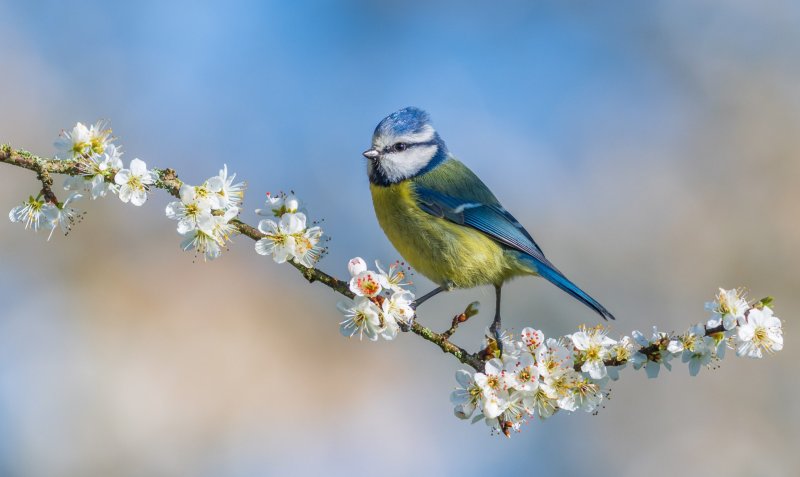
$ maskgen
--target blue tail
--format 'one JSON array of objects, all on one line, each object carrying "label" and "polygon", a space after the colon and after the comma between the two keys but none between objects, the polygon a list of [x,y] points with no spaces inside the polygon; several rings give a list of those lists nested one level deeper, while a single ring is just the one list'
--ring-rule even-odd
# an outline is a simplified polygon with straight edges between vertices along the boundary
[{"label": "blue tail", "polygon": [[531,256],[529,261],[534,263],[538,274],[552,283],[602,316],[606,320],[610,319],[613,320],[616,318],[599,303],[569,280],[550,264],[543,263]]}]

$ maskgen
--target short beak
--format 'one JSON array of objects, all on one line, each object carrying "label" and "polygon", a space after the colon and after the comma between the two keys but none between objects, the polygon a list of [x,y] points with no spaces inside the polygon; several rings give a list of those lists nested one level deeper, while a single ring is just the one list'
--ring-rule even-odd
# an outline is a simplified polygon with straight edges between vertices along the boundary
[{"label": "short beak", "polygon": [[370,159],[374,159],[378,157],[380,153],[379,152],[379,151],[373,148],[370,149],[365,151],[364,150],[363,154],[366,158]]}]

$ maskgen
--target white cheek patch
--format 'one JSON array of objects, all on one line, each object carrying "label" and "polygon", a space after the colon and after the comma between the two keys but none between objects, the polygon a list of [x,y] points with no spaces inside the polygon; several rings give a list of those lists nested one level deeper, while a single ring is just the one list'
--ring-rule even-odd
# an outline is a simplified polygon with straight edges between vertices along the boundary
[{"label": "white cheek patch", "polygon": [[428,146],[419,146],[410,148],[405,151],[390,153],[383,156],[380,161],[380,167],[389,182],[397,182],[413,176],[427,166],[436,154],[438,150],[438,145],[430,145]]}]

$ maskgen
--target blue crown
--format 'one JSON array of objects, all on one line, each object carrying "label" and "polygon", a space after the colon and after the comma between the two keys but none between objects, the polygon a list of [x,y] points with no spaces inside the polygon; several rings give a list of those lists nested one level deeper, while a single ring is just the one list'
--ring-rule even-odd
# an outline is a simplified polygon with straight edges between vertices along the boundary
[{"label": "blue crown", "polygon": [[397,136],[416,133],[421,131],[423,127],[430,124],[430,119],[428,113],[421,109],[414,107],[407,107],[393,113],[382,120],[375,129],[374,136]]}]

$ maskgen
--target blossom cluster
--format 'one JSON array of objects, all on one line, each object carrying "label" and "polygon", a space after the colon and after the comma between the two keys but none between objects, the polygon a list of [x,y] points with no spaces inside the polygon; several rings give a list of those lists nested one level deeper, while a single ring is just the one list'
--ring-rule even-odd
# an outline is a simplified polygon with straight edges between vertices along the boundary
[{"label": "blossom cluster", "polygon": [[46,201],[42,195],[35,197],[31,196],[21,204],[11,209],[9,216],[10,221],[14,223],[23,223],[26,229],[30,228],[36,232],[40,229],[49,230],[48,241],[52,237],[53,233],[60,228],[64,234],[68,234],[74,224],[82,215],[77,210],[69,205],[73,202],[81,198],[81,194],[73,191],[64,202],[54,203]]},{"label": "blossom cluster", "polygon": [[507,436],[534,416],[544,420],[559,411],[597,411],[607,393],[609,380],[618,380],[620,370],[630,362],[634,369],[645,369],[648,377],[656,378],[662,365],[671,371],[671,359],[678,358],[687,364],[691,375],[695,376],[701,368],[724,357],[726,347],[735,349],[738,356],[761,358],[767,353],[781,350],[783,345],[781,323],[769,306],[771,299],[765,299],[751,304],[746,301],[742,291],[720,289],[715,300],[705,305],[712,314],[706,323],[693,326],[684,334],[674,336],[654,329],[649,339],[637,330],[618,340],[611,339],[600,325],[592,328],[582,327],[577,332],[558,339],[545,337],[541,330],[523,328],[519,340],[503,333],[502,356],[491,333],[487,333],[484,349],[488,359],[483,370],[475,372],[460,370],[455,374],[459,386],[451,395],[455,415],[462,419],[483,420],[491,427]]},{"label": "blossom cluster", "polygon": [[229,175],[226,164],[218,174],[195,186],[182,184],[179,190],[179,200],[169,203],[165,210],[167,217],[178,222],[177,232],[184,237],[180,247],[185,251],[192,250],[204,255],[205,260],[211,260],[220,256],[223,248],[237,230],[231,222],[238,214],[244,198],[245,183],[235,181],[236,174]]},{"label": "blossom cluster", "polygon": [[321,257],[325,250],[321,244],[323,232],[319,226],[315,225],[309,226],[307,217],[301,206],[301,202],[293,193],[289,194],[281,193],[274,195],[267,193],[265,208],[255,210],[258,215],[271,218],[259,220],[258,230],[266,236],[255,243],[255,251],[262,255],[271,255],[275,262],[282,263],[291,260],[305,267],[312,268]]},{"label": "blossom cluster", "polygon": [[82,214],[71,205],[77,200],[87,196],[93,199],[106,196],[108,192],[115,193],[120,192],[119,185],[110,182],[122,167],[121,150],[113,141],[112,132],[105,121],[99,121],[92,125],[87,126],[79,122],[69,131],[62,131],[59,137],[54,144],[57,150],[56,159],[73,162],[80,174],[66,178],[64,188],[72,193],[62,202],[48,200],[42,192],[36,197],[32,196],[9,212],[9,219],[13,222],[24,223],[25,228],[49,230],[48,241],[56,229],[61,229],[66,236]]},{"label": "blossom cluster", "polygon": [[382,338],[386,340],[394,339],[402,326],[411,326],[415,315],[413,304],[415,295],[405,287],[411,285],[406,280],[406,271],[400,262],[393,263],[385,271],[379,262],[375,262],[377,271],[369,270],[365,261],[359,257],[349,260],[348,269],[351,276],[349,287],[355,298],[339,301],[338,308],[346,318],[340,324],[340,332],[347,337],[358,336],[361,340],[365,337],[373,341]]},{"label": "blossom cluster", "polygon": [[99,121],[89,127],[79,122],[69,131],[62,131],[54,144],[57,150],[56,158],[66,161],[74,161],[81,175],[68,177],[64,184],[65,190],[78,191],[88,195],[94,199],[105,197],[108,192],[116,193],[119,189],[118,185],[111,182],[107,179],[113,179],[116,172],[123,168],[121,148],[114,143],[114,137],[106,121]]},{"label": "blossom cluster", "polygon": [[[47,197],[43,190],[36,198],[32,196],[9,212],[11,222],[23,222],[26,228],[50,230],[50,239],[55,229],[60,228],[67,234],[82,214],[72,206],[75,201],[86,196],[97,199],[113,193],[123,202],[141,206],[146,202],[149,189],[160,179],[157,171],[148,169],[145,162],[137,158],[133,159],[126,169],[122,160],[122,149],[117,145],[107,122],[99,121],[89,126],[79,122],[70,131],[62,131],[55,143],[57,160],[73,165],[77,174],[67,178],[63,186],[71,194],[62,202]],[[184,238],[180,246],[185,250],[194,249],[208,260],[219,256],[222,248],[236,229],[230,222],[237,215],[243,200],[245,184],[235,182],[235,174],[229,175],[226,165],[217,175],[208,179],[201,186],[181,185],[179,193],[180,200],[170,203],[166,208],[166,217],[178,221],[177,230]]]}]

